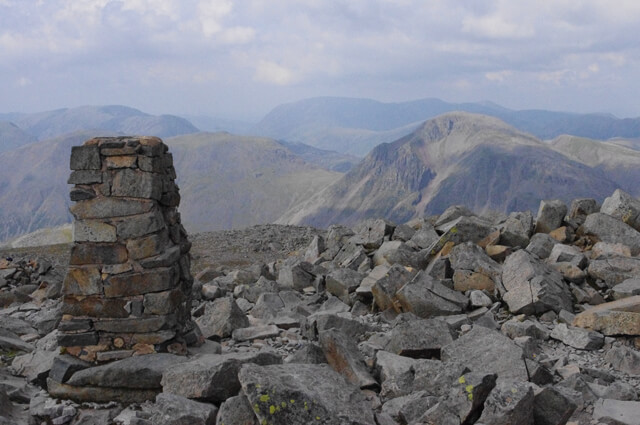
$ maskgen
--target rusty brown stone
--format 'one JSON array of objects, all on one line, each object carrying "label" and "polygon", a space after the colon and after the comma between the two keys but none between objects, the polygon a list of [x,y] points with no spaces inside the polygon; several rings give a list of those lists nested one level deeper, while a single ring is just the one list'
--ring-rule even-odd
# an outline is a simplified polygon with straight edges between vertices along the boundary
[{"label": "rusty brown stone", "polygon": [[605,335],[640,335],[640,295],[637,295],[591,307],[579,314],[574,318],[573,325],[584,328],[600,332]]},{"label": "rusty brown stone", "polygon": [[130,258],[137,260],[150,257],[161,254],[169,244],[169,239],[166,230],[158,233],[134,239],[128,240],[126,245]]},{"label": "rusty brown stone", "polygon": [[493,292],[495,288],[495,283],[490,277],[484,274],[467,270],[456,270],[453,275],[454,289],[458,291],[464,292],[471,289],[482,290],[486,290],[490,292]]},{"label": "rusty brown stone", "polygon": [[70,265],[107,264],[118,264],[126,262],[128,258],[128,254],[124,245],[116,243],[77,243],[72,246],[70,258]]},{"label": "rusty brown stone", "polygon": [[135,349],[135,345],[140,344],[145,344],[152,345],[161,344],[172,339],[176,336],[176,332],[173,330],[166,329],[155,332],[145,333],[129,333],[119,332],[117,333],[101,332],[100,344],[108,344],[116,338],[121,338],[124,343],[123,347],[128,348]]},{"label": "rusty brown stone", "polygon": [[104,284],[104,293],[106,297],[123,297],[146,294],[152,292],[157,292],[172,289],[176,286],[176,282],[177,274],[173,268],[159,268],[157,269],[152,269],[137,273],[128,273],[110,277]]},{"label": "rusty brown stone", "polygon": [[574,232],[566,226],[562,226],[548,233],[554,239],[562,243],[568,243],[572,241],[574,236]]},{"label": "rusty brown stone", "polygon": [[485,251],[489,257],[498,262],[503,262],[506,258],[512,251],[512,248],[507,246],[501,245],[490,245],[485,248]]},{"label": "rusty brown stone", "polygon": [[144,313],[148,314],[165,315],[177,310],[184,299],[184,295],[180,289],[177,288],[172,290],[155,293],[146,294],[144,297]]},{"label": "rusty brown stone", "polygon": [[137,157],[132,155],[123,155],[121,156],[108,156],[105,158],[105,162],[107,169],[135,168],[137,167]]},{"label": "rusty brown stone", "polygon": [[157,174],[126,168],[117,171],[114,177],[111,191],[112,196],[142,198],[159,200],[162,193],[162,181]]},{"label": "rusty brown stone", "polygon": [[149,333],[158,331],[171,326],[175,323],[175,315],[171,315],[157,316],[153,316],[141,318],[127,318],[117,319],[105,318],[94,323],[94,328],[98,331],[102,331],[112,333],[118,332],[129,333]]},{"label": "rusty brown stone", "polygon": [[109,345],[105,344],[98,344],[100,345],[85,346],[65,347],[64,352],[69,354],[82,360],[89,362],[96,362],[96,355],[98,352],[105,351],[109,349]]},{"label": "rusty brown stone", "polygon": [[70,266],[68,272],[63,283],[63,290],[66,295],[94,295],[102,293],[102,280],[100,270],[94,266],[84,267]]},{"label": "rusty brown stone", "polygon": [[84,316],[98,318],[110,317],[121,318],[128,317],[129,314],[125,308],[127,301],[123,299],[111,299],[105,298],[95,295],[85,297],[81,296],[65,295],[63,300],[62,313],[77,317]]},{"label": "rusty brown stone", "polygon": [[481,240],[477,243],[480,247],[485,248],[489,247],[490,246],[497,245],[500,239],[500,230],[496,230],[488,235],[488,236]]},{"label": "rusty brown stone", "polygon": [[[104,156],[110,157],[119,156],[131,156],[136,154],[136,148],[132,146],[125,146],[117,148],[108,148],[101,146],[100,153]],[[106,158],[107,160],[110,158]]]},{"label": "rusty brown stone", "polygon": [[108,198],[96,198],[86,201],[78,202],[70,207],[70,211],[75,219],[108,218],[129,216],[149,212],[153,208],[154,204],[152,200],[144,199],[132,199]]},{"label": "rusty brown stone", "polygon": [[161,213],[156,210],[148,213],[142,214],[121,219],[115,219],[114,221],[116,228],[117,236],[122,239],[129,239],[141,237],[158,231],[166,227]]},{"label": "rusty brown stone", "polygon": [[143,355],[152,354],[156,352],[154,345],[150,344],[146,344],[138,343],[133,346],[134,353],[133,356],[138,356]]},{"label": "rusty brown stone", "polygon": [[161,392],[161,388],[154,390],[133,389],[98,387],[85,386],[83,387],[77,387],[59,383],[49,378],[47,381],[47,387],[49,394],[56,398],[65,399],[70,399],[79,402],[99,402],[104,403],[119,402],[124,404],[139,403],[154,400],[157,394]]}]

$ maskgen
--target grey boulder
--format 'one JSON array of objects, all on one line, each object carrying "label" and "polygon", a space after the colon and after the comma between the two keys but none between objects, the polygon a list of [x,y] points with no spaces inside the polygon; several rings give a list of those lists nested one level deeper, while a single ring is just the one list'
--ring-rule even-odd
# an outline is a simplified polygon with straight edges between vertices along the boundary
[{"label": "grey boulder", "polygon": [[239,374],[239,380],[242,386],[242,390],[248,399],[261,423],[273,423],[295,425],[305,425],[313,423],[319,423],[327,425],[370,425],[375,423],[371,406],[359,388],[348,382],[328,365],[293,364],[264,366],[250,363],[243,366]]},{"label": "grey boulder", "polygon": [[281,357],[275,353],[267,352],[248,352],[244,353],[211,354],[199,356],[190,361],[168,368],[162,375],[162,382],[163,391],[183,396],[187,398],[219,403],[237,394],[240,388],[240,383],[238,379],[238,372],[244,363],[252,363],[264,365],[283,363]]},{"label": "grey boulder", "polygon": [[507,337],[496,331],[480,326],[474,326],[470,331],[451,343],[443,347],[441,353],[441,360],[446,363],[455,361],[465,365],[472,371],[485,371],[498,374],[498,379],[528,380],[528,374],[525,364],[523,350]]},{"label": "grey boulder", "polygon": [[508,257],[503,265],[502,274],[502,282],[506,291],[502,299],[508,304],[510,311],[516,314],[520,313],[529,314],[539,314],[551,310],[557,313],[562,310],[573,311],[573,302],[572,295],[568,287],[564,282],[560,273],[548,265],[543,263],[526,250],[519,250]]}]

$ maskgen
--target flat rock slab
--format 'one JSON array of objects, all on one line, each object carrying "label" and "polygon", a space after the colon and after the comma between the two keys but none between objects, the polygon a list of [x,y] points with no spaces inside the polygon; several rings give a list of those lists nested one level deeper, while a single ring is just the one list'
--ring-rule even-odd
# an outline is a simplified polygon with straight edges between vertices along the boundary
[{"label": "flat rock slab", "polygon": [[640,258],[634,257],[628,257],[620,255],[612,255],[607,258],[599,259],[591,261],[587,270],[589,275],[593,278],[602,280],[610,287],[615,287],[628,279],[637,278],[640,274]]},{"label": "flat rock slab", "polygon": [[162,378],[163,391],[179,395],[188,398],[220,403],[237,394],[240,389],[240,383],[238,379],[238,372],[243,364],[252,363],[263,365],[279,364],[283,362],[280,356],[271,352],[250,352],[246,353],[208,354],[200,356],[188,362],[174,365],[165,371]]},{"label": "flat rock slab", "polygon": [[214,405],[190,400],[174,394],[164,393],[159,393],[156,399],[156,402],[153,408],[153,412],[149,420],[153,425],[173,425],[178,424],[201,425],[214,425],[216,422],[216,417],[219,409]]},{"label": "flat rock slab", "polygon": [[595,402],[594,407],[593,417],[597,420],[609,418],[615,420],[616,424],[635,425],[639,424],[640,412],[640,402],[636,401],[625,401],[605,399],[600,399]]},{"label": "flat rock slab", "polygon": [[599,241],[611,243],[621,243],[629,247],[632,255],[638,255],[640,252],[640,232],[639,232],[624,222],[605,213],[595,213],[587,216],[582,228],[584,234],[595,236]]},{"label": "flat rock slab", "polygon": [[160,389],[162,377],[165,370],[170,367],[187,361],[187,357],[163,353],[131,357],[107,364],[81,370],[75,373],[66,383],[71,386],[87,386],[117,388],[144,389]]},{"label": "flat rock slab", "polygon": [[280,329],[275,325],[262,325],[258,326],[254,326],[245,328],[235,329],[232,334],[233,339],[239,342],[247,341],[251,341],[257,339],[263,339],[277,337],[280,333]]},{"label": "flat rock slab", "polygon": [[[155,399],[156,395],[160,392],[160,388],[149,389],[112,388],[104,387],[86,386],[80,387],[62,384],[48,378],[47,381],[47,390],[52,397],[63,399],[70,399],[79,402],[93,402],[104,403],[117,402],[125,404],[137,403],[141,403]],[[135,375],[130,375],[130,378]]]},{"label": "flat rock slab", "polygon": [[637,295],[640,295],[640,278],[630,278],[617,285],[613,289],[613,298],[617,300]]},{"label": "flat rock slab", "polygon": [[572,325],[597,331],[605,335],[640,335],[640,295],[594,306],[577,315],[576,315]]},{"label": "flat rock slab", "polygon": [[11,332],[0,329],[0,349],[12,350],[16,350],[26,352],[30,352],[34,350],[34,345],[25,342],[20,338]]},{"label": "flat rock slab", "polygon": [[391,330],[389,343],[385,346],[385,350],[400,355],[415,358],[440,358],[440,352],[442,347],[453,342],[453,332],[449,325],[444,321],[436,319],[424,319],[405,322],[398,325]]},{"label": "flat rock slab", "polygon": [[624,372],[633,375],[640,375],[640,352],[629,347],[623,346],[619,347],[614,347],[607,352],[604,359],[616,370]]},{"label": "flat rock slab", "polygon": [[472,371],[485,371],[499,374],[497,379],[512,379],[525,381],[529,379],[525,364],[523,350],[507,337],[496,331],[480,326],[474,326],[470,331],[451,343],[443,347],[441,353],[442,361],[446,362],[457,361],[465,365]]},{"label": "flat rock slab", "polygon": [[551,338],[562,341],[565,344],[574,348],[582,350],[596,350],[601,348],[604,344],[604,337],[601,333],[593,331],[589,331],[582,328],[569,327],[565,324],[560,323],[556,326],[550,334]]},{"label": "flat rock slab", "polygon": [[240,371],[239,378],[242,385],[242,390],[247,397],[261,423],[288,424],[296,425],[309,424],[338,425],[370,425],[375,423],[371,406],[357,386],[351,384],[327,365],[313,365],[297,364],[262,366],[254,364],[245,364]]}]

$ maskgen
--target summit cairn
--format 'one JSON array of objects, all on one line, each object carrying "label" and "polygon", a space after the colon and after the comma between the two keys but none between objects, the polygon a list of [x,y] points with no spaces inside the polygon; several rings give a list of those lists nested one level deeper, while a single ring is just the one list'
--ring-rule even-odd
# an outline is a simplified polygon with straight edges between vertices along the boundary
[{"label": "summit cairn", "polygon": [[[59,360],[67,366],[80,360],[94,365],[141,355],[159,353],[186,354],[186,344],[197,342],[198,334],[190,317],[192,282],[189,252],[191,246],[177,210],[180,200],[172,156],[161,139],[153,137],[109,137],[92,139],[72,149],[70,164],[72,172],[68,182],[75,185],[70,192],[71,200],[77,202],[69,209],[74,217],[73,236],[69,269],[63,284],[63,316],[58,328],[58,342],[64,354]],[[65,381],[49,384],[50,392]]]}]

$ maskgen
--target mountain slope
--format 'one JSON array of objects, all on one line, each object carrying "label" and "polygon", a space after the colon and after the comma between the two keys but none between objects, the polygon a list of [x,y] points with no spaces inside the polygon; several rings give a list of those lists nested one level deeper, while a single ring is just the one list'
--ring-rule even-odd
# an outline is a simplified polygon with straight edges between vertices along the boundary
[{"label": "mountain slope", "polygon": [[36,141],[35,137],[27,133],[12,122],[4,121],[0,121],[0,152],[11,150],[32,142]]},{"label": "mountain slope", "polygon": [[497,117],[522,131],[530,133],[542,139],[549,139],[564,134],[570,134],[603,140],[615,137],[640,138],[640,118],[622,120],[607,114],[580,114],[540,110],[530,110],[514,111],[488,102],[476,103],[450,103],[437,99],[423,99],[409,102],[385,103],[364,99],[322,97],[307,99],[297,102],[280,105],[267,114],[260,123],[253,127],[252,133],[289,141],[305,143],[319,148],[360,155],[364,155],[380,143],[393,141],[413,131],[425,120],[451,111],[464,111]]},{"label": "mountain slope", "polygon": [[67,210],[70,203],[66,182],[69,176],[69,158],[72,146],[81,144],[86,140],[93,136],[92,132],[84,131],[46,141],[33,143],[20,148],[0,154],[0,225],[0,241],[14,236],[31,232],[44,227],[51,227],[70,222],[71,217]]},{"label": "mountain slope", "polygon": [[278,143],[308,162],[319,166],[322,168],[333,171],[346,172],[352,168],[355,165],[360,162],[361,158],[351,155],[338,153],[338,152],[315,148],[305,144],[292,142],[288,142],[279,140]]},{"label": "mountain slope", "polygon": [[182,198],[180,209],[186,227],[191,231],[201,231],[243,227],[252,224],[273,222],[285,211],[338,179],[342,174],[328,171],[308,163],[272,139],[244,137],[223,133],[200,133],[172,138],[165,140],[173,153]]},{"label": "mountain slope", "polygon": [[[325,170],[310,164],[273,140],[235,136],[227,133],[200,133],[165,139],[173,154],[182,198],[180,209],[185,225],[189,231],[199,231],[231,228],[272,222],[286,210],[337,180],[342,174]],[[45,227],[51,227],[70,222],[68,193],[69,159],[71,148],[96,135],[94,131],[84,131],[46,141],[34,143],[0,155],[0,240],[4,240]],[[101,132],[102,135],[116,135],[116,133]]]},{"label": "mountain slope", "polygon": [[509,211],[530,209],[535,211],[541,199],[554,198],[569,199],[582,196],[597,197],[609,196],[616,186],[604,172],[568,158],[534,137],[521,132],[495,118],[473,114],[457,112],[443,115],[428,121],[413,133],[393,143],[379,145],[358,165],[338,181],[299,207],[290,210],[282,216],[279,222],[308,224],[323,227],[333,223],[352,224],[367,217],[384,217],[400,222],[426,214],[440,213],[448,206],[462,203],[479,212],[485,210]]},{"label": "mountain slope", "polygon": [[194,133],[199,130],[185,119],[171,115],[165,115],[155,116],[147,114],[136,109],[123,106],[112,105],[110,106],[85,106],[68,109],[63,109],[31,114],[22,114],[14,118],[15,124],[25,131],[40,140],[49,139],[77,131],[92,129],[133,134],[152,135],[160,137],[169,137],[183,134]]},{"label": "mountain slope", "polygon": [[564,135],[551,141],[550,146],[555,150],[574,160],[594,168],[603,172],[623,190],[636,196],[640,196],[640,188],[638,184],[640,180],[640,151],[611,142],[604,142],[572,136]]}]

